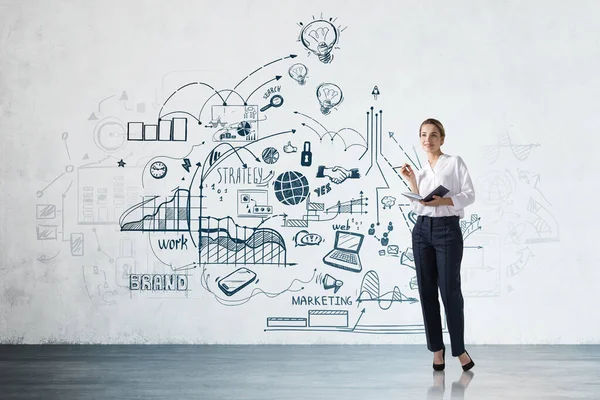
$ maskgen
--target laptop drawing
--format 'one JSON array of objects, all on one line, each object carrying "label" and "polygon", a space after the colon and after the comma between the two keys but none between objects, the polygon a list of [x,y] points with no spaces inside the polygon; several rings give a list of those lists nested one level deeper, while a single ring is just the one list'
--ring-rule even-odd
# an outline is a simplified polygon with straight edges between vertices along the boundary
[{"label": "laptop drawing", "polygon": [[334,248],[323,258],[323,262],[328,265],[338,268],[354,272],[360,272],[362,268],[358,252],[359,253],[364,237],[364,235],[345,231],[337,231]]}]

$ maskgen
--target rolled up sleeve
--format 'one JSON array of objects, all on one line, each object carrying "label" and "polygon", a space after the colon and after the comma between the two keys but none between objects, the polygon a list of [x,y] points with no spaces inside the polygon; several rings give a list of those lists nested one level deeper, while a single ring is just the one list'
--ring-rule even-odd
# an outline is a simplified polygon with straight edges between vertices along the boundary
[{"label": "rolled up sleeve", "polygon": [[456,211],[463,209],[470,205],[474,203],[475,199],[475,193],[472,181],[470,176],[466,165],[461,157],[457,157],[457,172],[458,180],[460,187],[460,193],[450,196],[454,205],[454,206],[449,207]]}]

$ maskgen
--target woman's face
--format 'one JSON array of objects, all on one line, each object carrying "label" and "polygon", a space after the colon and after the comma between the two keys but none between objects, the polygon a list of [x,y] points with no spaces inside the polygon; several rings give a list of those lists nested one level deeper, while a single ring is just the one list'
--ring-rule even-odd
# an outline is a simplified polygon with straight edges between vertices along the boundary
[{"label": "woman's face", "polygon": [[422,147],[425,152],[432,153],[439,153],[441,145],[443,145],[444,141],[438,129],[435,125],[431,124],[426,124],[421,127],[420,138],[420,142]]}]

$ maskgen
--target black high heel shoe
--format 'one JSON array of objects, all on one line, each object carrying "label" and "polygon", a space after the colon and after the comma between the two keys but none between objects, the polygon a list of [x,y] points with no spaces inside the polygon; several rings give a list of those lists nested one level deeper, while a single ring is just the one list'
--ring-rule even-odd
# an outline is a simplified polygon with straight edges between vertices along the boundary
[{"label": "black high heel shoe", "polygon": [[444,360],[444,363],[440,364],[437,364],[433,363],[433,369],[436,371],[443,371],[445,367],[445,347],[443,347],[442,352],[442,356]]},{"label": "black high heel shoe", "polygon": [[469,357],[471,361],[464,365],[462,365],[463,372],[464,371],[468,371],[473,368],[475,364],[472,359],[468,352],[465,349],[465,352]]}]

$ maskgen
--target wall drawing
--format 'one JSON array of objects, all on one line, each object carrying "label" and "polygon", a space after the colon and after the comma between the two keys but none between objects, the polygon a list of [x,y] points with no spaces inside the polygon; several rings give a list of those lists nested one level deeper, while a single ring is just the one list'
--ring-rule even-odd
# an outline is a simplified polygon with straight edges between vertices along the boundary
[{"label": "wall drawing", "polygon": [[[155,100],[138,102],[125,90],[101,96],[85,118],[90,127],[89,152],[81,155],[69,149],[69,134],[65,132],[55,139],[64,141],[64,165],[56,166],[56,178],[36,190],[36,238],[40,245],[39,264],[48,265],[69,258],[83,258],[79,273],[87,295],[94,307],[110,307],[132,300],[175,299],[185,301],[207,301],[229,308],[245,308],[262,326],[265,336],[287,331],[395,335],[424,333],[410,235],[417,219],[409,204],[397,195],[409,187],[393,167],[408,161],[416,171],[423,168],[422,155],[415,148],[416,138],[394,133],[381,99],[389,94],[380,82],[369,82],[370,91],[357,98],[332,77],[343,66],[343,31],[336,19],[319,16],[300,23],[299,44],[290,36],[288,55],[265,54],[261,65],[244,65],[240,76],[228,76],[229,84],[221,87],[207,72],[167,72],[160,82]],[[534,256],[538,244],[560,240],[560,230],[550,201],[543,192],[542,178],[533,170],[497,168],[478,177],[478,201],[461,222],[465,243],[464,296],[477,298],[505,295]],[[490,165],[509,155],[521,162],[544,145],[519,142],[507,134],[482,151]],[[345,126],[334,118],[343,108],[356,109],[365,117],[359,126]],[[479,204],[497,209],[498,221],[487,221],[477,213]],[[299,97],[312,99],[304,109],[293,106]],[[518,199],[514,194],[527,188],[527,199]],[[332,73],[320,77],[324,67]]]}]

